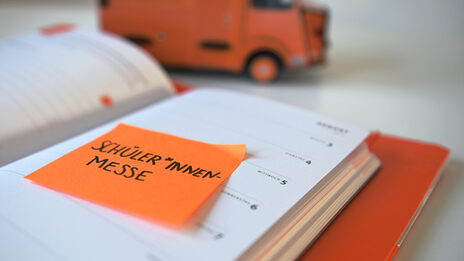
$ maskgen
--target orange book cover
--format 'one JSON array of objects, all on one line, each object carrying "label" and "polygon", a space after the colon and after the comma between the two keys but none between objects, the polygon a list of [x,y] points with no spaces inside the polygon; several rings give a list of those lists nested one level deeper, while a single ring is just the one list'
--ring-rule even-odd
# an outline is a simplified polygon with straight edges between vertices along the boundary
[{"label": "orange book cover", "polygon": [[422,204],[427,198],[437,181],[442,168],[449,154],[449,150],[438,145],[426,143],[374,133],[367,140],[370,150],[382,161],[382,167],[358,194],[333,221],[305,253],[301,256],[301,260],[391,260],[394,256],[414,220],[416,213],[420,212]]}]

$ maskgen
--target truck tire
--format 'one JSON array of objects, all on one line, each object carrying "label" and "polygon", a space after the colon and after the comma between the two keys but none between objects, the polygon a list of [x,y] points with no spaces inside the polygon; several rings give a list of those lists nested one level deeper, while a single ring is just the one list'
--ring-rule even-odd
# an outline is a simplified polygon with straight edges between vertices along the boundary
[{"label": "truck tire", "polygon": [[258,82],[262,82],[262,83],[274,81],[278,77],[281,68],[281,64],[277,57],[270,54],[264,53],[266,54],[259,54],[251,58],[247,66],[246,71],[249,77],[254,80]]}]

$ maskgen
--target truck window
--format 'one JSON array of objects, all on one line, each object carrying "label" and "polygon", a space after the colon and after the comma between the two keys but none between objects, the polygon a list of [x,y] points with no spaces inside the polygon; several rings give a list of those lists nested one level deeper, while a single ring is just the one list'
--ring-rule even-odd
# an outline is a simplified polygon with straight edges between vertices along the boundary
[{"label": "truck window", "polygon": [[292,0],[252,0],[252,6],[257,9],[288,9],[292,7],[294,3],[294,1]]}]

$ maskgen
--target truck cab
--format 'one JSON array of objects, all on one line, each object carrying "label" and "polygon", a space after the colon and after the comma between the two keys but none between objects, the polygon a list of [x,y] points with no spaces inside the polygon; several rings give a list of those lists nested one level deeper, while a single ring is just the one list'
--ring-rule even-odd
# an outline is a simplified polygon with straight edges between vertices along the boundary
[{"label": "truck cab", "polygon": [[327,9],[323,8],[312,3],[288,0],[123,0],[107,0],[100,3],[101,24],[103,29],[120,35],[144,48],[162,64],[169,67],[197,68],[227,71],[238,73],[245,71],[252,79],[263,82],[275,80],[281,70],[313,65],[321,63],[325,60],[326,46]]}]

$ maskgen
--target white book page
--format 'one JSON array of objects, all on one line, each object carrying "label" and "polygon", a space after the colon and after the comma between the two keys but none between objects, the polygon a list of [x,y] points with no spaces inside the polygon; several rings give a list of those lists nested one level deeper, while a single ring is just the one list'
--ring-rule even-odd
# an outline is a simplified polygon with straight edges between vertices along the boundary
[{"label": "white book page", "polygon": [[172,91],[171,83],[158,64],[151,59],[147,55],[130,44],[110,35],[88,30],[71,29],[70,31],[52,34],[35,33],[5,40],[0,43],[0,126],[0,165],[50,145],[135,109],[171,95]]},{"label": "white book page", "polygon": [[[16,257],[27,260],[31,252],[37,258],[78,260],[235,260],[317,183],[361,143],[369,132],[304,110],[249,96],[223,91],[204,90],[193,92],[161,102],[6,166],[0,169],[0,226],[5,232],[0,234],[0,241],[9,243],[0,245],[0,259]],[[247,145],[247,157],[230,177],[207,215],[192,227],[181,231],[172,230],[32,183],[22,177],[110,130],[120,122],[211,143]]]}]

